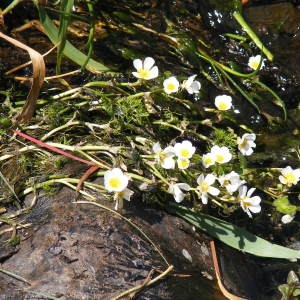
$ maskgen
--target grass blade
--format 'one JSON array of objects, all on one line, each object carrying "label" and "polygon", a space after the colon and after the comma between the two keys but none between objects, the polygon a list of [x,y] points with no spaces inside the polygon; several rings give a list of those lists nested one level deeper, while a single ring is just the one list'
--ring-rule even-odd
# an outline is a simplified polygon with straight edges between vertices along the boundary
[{"label": "grass blade", "polygon": [[167,209],[168,211],[179,216],[196,227],[206,232],[211,236],[236,249],[245,252],[258,256],[264,257],[286,259],[300,259],[300,250],[296,250],[271,243],[249,232],[245,229],[222,220],[199,212],[195,212],[190,209],[171,202]]},{"label": "grass blade", "polygon": [[[58,45],[60,41],[57,27],[53,24],[51,20],[42,6],[37,6],[39,12],[40,20],[49,38],[54,45]],[[70,42],[66,41],[66,44],[64,48],[63,54],[74,62],[80,66],[82,66],[86,63],[87,56],[76,48]],[[94,73],[105,72],[111,71],[110,69],[98,62],[90,58],[86,65],[86,69]]]}]

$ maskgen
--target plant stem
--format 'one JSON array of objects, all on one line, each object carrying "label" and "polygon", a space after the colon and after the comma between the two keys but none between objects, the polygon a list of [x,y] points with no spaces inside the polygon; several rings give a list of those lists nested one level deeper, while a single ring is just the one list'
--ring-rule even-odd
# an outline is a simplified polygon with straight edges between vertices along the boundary
[{"label": "plant stem", "polygon": [[243,29],[249,36],[252,40],[263,53],[265,54],[269,61],[273,61],[273,55],[263,44],[259,38],[254,32],[251,28],[246,22],[245,20],[239,12],[235,11],[234,13],[233,11],[233,15],[236,20],[241,26]]}]

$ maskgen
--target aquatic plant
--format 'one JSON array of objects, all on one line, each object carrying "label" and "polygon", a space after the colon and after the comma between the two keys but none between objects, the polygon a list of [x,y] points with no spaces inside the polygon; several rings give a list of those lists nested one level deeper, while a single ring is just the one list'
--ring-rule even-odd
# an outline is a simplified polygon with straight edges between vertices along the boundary
[{"label": "aquatic plant", "polygon": [[[61,62],[64,55],[76,62],[80,67],[96,73],[103,72],[100,77],[95,77],[78,87],[70,87],[65,91],[59,92],[45,100],[36,115],[42,122],[24,125],[12,135],[7,129],[6,134],[15,141],[24,138],[37,145],[24,145],[16,151],[9,151],[0,157],[0,162],[7,162],[7,166],[15,164],[22,154],[26,163],[31,152],[47,153],[46,161],[51,151],[88,165],[90,169],[80,178],[76,174],[49,175],[38,183],[28,182],[19,197],[41,188],[51,191],[49,187],[63,184],[77,191],[90,200],[97,201],[92,192],[99,192],[118,209],[122,208],[124,199],[129,201],[137,195],[144,194],[154,203],[175,213],[220,240],[240,250],[262,256],[287,258],[299,258],[299,251],[274,246],[250,234],[233,224],[222,221],[220,215],[243,214],[254,219],[266,210],[292,216],[299,211],[299,205],[292,205],[293,188],[299,180],[299,170],[286,165],[282,168],[256,168],[251,165],[257,146],[263,146],[257,138],[261,134],[239,122],[233,114],[237,96],[249,102],[258,112],[262,112],[271,119],[260,103],[265,93],[271,95],[272,101],[282,109],[284,121],[287,113],[284,103],[276,93],[259,79],[264,66],[264,55],[271,61],[273,56],[260,42],[237,12],[233,14],[257,45],[262,53],[249,60],[250,67],[255,71],[243,74],[218,57],[201,39],[194,42],[181,32],[177,32],[171,21],[167,25],[169,31],[162,33],[138,23],[134,23],[122,30],[134,34],[149,33],[164,43],[170,57],[186,62],[184,68],[176,69],[168,61],[169,68],[157,68],[164,63],[161,57],[150,57],[148,53],[138,55],[132,51],[129,70],[123,74],[111,73],[109,68],[90,59],[93,40],[92,25],[89,37],[89,50],[87,56],[74,48],[66,39],[73,1],[68,4],[62,1],[59,28],[53,25],[44,7],[36,3],[45,31],[55,45],[59,43],[57,73],[61,73]],[[218,95],[209,100],[206,86],[211,82],[218,89]],[[91,175],[101,178],[104,184],[96,184],[88,180]],[[40,174],[41,164],[30,166],[32,174]],[[269,185],[260,184],[257,179],[257,172],[261,172],[261,176]],[[294,148],[294,152],[299,160],[299,148]],[[267,255],[263,245],[268,245],[270,250]],[[248,241],[239,245],[238,238]],[[89,16],[95,15],[91,5]],[[27,134],[40,135],[37,139]],[[47,152],[36,147],[47,147]],[[11,193],[12,186],[7,184]],[[210,215],[219,215],[219,219]],[[218,230],[226,233],[221,235]]]}]

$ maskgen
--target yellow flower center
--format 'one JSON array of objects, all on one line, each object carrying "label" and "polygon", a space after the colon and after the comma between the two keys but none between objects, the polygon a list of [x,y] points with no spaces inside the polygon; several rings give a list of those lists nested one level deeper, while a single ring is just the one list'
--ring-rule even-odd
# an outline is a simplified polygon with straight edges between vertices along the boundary
[{"label": "yellow flower center", "polygon": [[286,181],[286,183],[291,185],[292,184],[297,181],[296,176],[292,173],[288,173],[284,175],[284,177]]},{"label": "yellow flower center", "polygon": [[203,193],[207,193],[209,189],[209,186],[207,182],[203,181],[201,184],[201,190]]},{"label": "yellow flower center", "polygon": [[228,104],[225,102],[220,102],[218,105],[219,110],[227,110],[228,108]]},{"label": "yellow flower center", "polygon": [[167,157],[167,155],[161,151],[158,155],[159,160],[158,158],[159,162],[159,163],[163,163],[164,161]]},{"label": "yellow flower center", "polygon": [[217,155],[216,156],[216,160],[218,163],[222,163],[224,160],[224,156],[219,154]]},{"label": "yellow flower center", "polygon": [[187,158],[189,157],[190,153],[191,152],[187,149],[180,149],[179,154],[180,152],[180,156]]},{"label": "yellow flower center", "polygon": [[181,169],[186,169],[189,165],[189,160],[187,159],[179,159],[178,162],[178,167]]},{"label": "yellow flower center", "polygon": [[205,157],[204,160],[203,160],[206,165],[214,164],[213,163],[213,161],[211,157]]},{"label": "yellow flower center", "polygon": [[242,148],[246,148],[248,143],[247,139],[245,139],[239,144],[239,148],[244,149]]},{"label": "yellow flower center", "polygon": [[256,70],[259,66],[260,61],[252,61],[250,65],[252,69]]},{"label": "yellow flower center", "polygon": [[172,83],[169,83],[166,85],[166,89],[170,91],[176,90],[175,89],[175,84],[171,82]]},{"label": "yellow flower center", "polygon": [[140,77],[141,78],[146,79],[150,77],[150,70],[146,69],[142,69],[144,68],[140,69],[139,68],[138,73]]},{"label": "yellow flower center", "polygon": [[251,206],[251,202],[247,200],[250,198],[246,196],[243,197],[241,197],[240,200],[242,204],[245,208],[246,209],[250,207]]},{"label": "yellow flower center", "polygon": [[108,185],[113,189],[118,189],[121,185],[121,180],[119,178],[113,177],[109,179]]}]

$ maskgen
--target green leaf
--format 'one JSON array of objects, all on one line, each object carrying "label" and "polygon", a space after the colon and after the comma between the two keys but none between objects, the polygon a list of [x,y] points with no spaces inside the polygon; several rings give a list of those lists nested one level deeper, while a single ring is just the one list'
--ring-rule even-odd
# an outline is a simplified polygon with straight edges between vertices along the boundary
[{"label": "green leaf", "polygon": [[285,196],[278,197],[273,203],[273,204],[278,212],[285,214],[292,214],[296,212],[297,211],[297,207],[294,205],[292,205],[289,203],[288,196],[285,195]]},{"label": "green leaf", "polygon": [[[38,8],[40,20],[46,32],[48,37],[54,45],[58,45],[60,43],[59,36],[58,28],[54,25],[43,7],[38,5],[37,8]],[[87,56],[76,48],[69,42],[67,40],[65,46],[63,50],[63,54],[77,64],[81,66],[86,63]],[[106,66],[90,58],[85,68],[92,72],[107,72],[110,70]]]},{"label": "green leaf", "polygon": [[274,258],[291,259],[300,258],[300,251],[287,248],[279,245],[273,244],[249,232],[245,229],[222,220],[199,212],[195,212],[188,208],[173,203],[171,203],[166,209],[170,212],[179,216],[196,227],[206,232],[215,238],[234,248],[257,256]]},{"label": "green leaf", "polygon": [[296,297],[296,296],[300,296],[300,288],[296,288],[293,292],[293,296]]},{"label": "green leaf", "polygon": [[283,284],[278,286],[278,290],[281,292],[284,297],[281,299],[287,299],[288,295],[289,297],[290,292],[290,288],[288,284]]},{"label": "green leaf", "polygon": [[57,46],[57,61],[56,68],[57,74],[60,74],[61,70],[61,64],[64,50],[66,45],[67,39],[67,35],[68,27],[70,20],[70,15],[71,15],[74,2],[74,0],[62,0],[61,3],[60,7],[61,11],[59,22],[58,39],[60,41],[58,45]]}]

